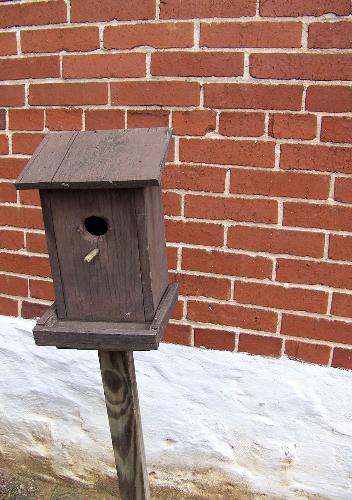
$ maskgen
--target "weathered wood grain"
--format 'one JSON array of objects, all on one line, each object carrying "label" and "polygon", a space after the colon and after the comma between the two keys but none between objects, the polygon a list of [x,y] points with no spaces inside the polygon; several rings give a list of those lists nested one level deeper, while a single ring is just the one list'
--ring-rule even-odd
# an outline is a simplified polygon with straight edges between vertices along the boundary
[{"label": "weathered wood grain", "polygon": [[59,317],[66,317],[66,307],[63,287],[61,271],[59,257],[57,247],[54,224],[52,215],[51,200],[51,193],[45,190],[40,190],[40,194],[46,238],[49,255],[49,259],[53,281],[56,299],[57,313]]},{"label": "weathered wood grain", "polygon": [[38,188],[42,178],[43,179],[48,179],[53,177],[70,147],[77,136],[78,132],[62,132],[56,133],[47,134],[40,144],[39,144],[31,158],[24,169],[16,180],[16,189],[23,189],[26,184],[28,188],[32,188],[32,184],[38,184]]},{"label": "weathered wood grain", "polygon": [[99,358],[112,442],[119,483],[120,492],[122,500],[150,500],[149,484],[146,465],[136,380],[133,356],[133,352],[99,352]]},{"label": "weathered wood grain", "polygon": [[[57,190],[46,192],[50,198],[51,210],[55,234],[58,265],[52,258],[52,266],[60,268],[60,274],[53,272],[54,283],[56,284],[56,277],[61,278],[63,295],[62,299],[66,305],[65,315],[58,314],[60,319],[76,319],[84,321],[131,321],[144,322],[145,318],[140,266],[139,249],[136,218],[134,207],[134,189],[110,190],[88,190],[65,191]],[[103,217],[108,222],[108,230],[103,236],[93,236],[85,229],[84,220],[91,216]],[[86,255],[96,248],[100,249],[98,256],[90,263],[85,262]]]},{"label": "weathered wood grain", "polygon": [[86,189],[124,187],[133,187],[160,184],[161,173],[165,160],[171,138],[172,130],[167,128],[151,128],[147,129],[112,130],[50,133],[39,146],[31,160],[16,181],[16,189]]},{"label": "weathered wood grain", "polygon": [[166,326],[168,322],[171,317],[173,310],[178,298],[178,283],[171,283],[167,288],[163,296],[150,327],[152,331],[155,331],[157,336],[157,342],[159,342],[164,332]]},{"label": "weathered wood grain", "polygon": [[154,309],[152,316],[146,317],[146,320],[152,320],[162,298],[168,286],[168,273],[164,221],[164,214],[162,202],[162,192],[160,186],[147,186],[143,189],[144,193],[146,234],[147,235],[150,278],[152,285],[152,293]]},{"label": "weathered wood grain", "polygon": [[143,323],[133,322],[128,323],[124,322],[63,320],[58,319],[55,304],[50,307],[38,321],[33,330],[34,338],[37,345],[55,346],[61,348],[86,349],[130,351],[135,350],[154,350],[158,348],[159,342],[167,323],[171,316],[173,308],[177,300],[178,285],[174,283],[169,285],[159,305],[152,323],[148,322]]},{"label": "weathered wood grain", "polygon": [[142,280],[145,315],[146,321],[151,321],[154,317],[157,308],[168,284],[168,275],[163,213],[161,188],[158,186],[146,186],[142,189],[135,189],[134,196],[135,200],[136,222],[137,225],[141,275]]}]

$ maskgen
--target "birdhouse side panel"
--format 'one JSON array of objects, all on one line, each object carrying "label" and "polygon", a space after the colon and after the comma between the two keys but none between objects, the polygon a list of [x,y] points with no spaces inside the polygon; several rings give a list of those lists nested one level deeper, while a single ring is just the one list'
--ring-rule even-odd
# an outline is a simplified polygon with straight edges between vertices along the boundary
[{"label": "birdhouse side panel", "polygon": [[136,210],[138,215],[139,227],[139,244],[141,252],[141,266],[143,283],[144,297],[146,320],[149,321],[153,319],[155,312],[168,285],[168,275],[166,251],[164,223],[161,188],[158,186],[146,186],[142,189],[136,190]]},{"label": "birdhouse side panel", "polygon": [[[46,191],[45,196],[49,198],[59,272],[53,272],[54,281],[61,280],[61,284],[55,286],[56,291],[62,289],[63,299],[65,307],[65,317],[61,316],[58,308],[59,319],[72,319],[91,321],[144,322],[145,318],[135,209],[132,189],[87,190],[82,189],[69,191],[59,190]],[[51,257],[51,262],[55,267],[55,256]]]}]

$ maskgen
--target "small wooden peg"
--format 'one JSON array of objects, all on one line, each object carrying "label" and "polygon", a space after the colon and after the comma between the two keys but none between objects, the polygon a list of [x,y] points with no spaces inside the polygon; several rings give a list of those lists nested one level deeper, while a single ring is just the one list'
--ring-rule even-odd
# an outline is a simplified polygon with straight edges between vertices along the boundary
[{"label": "small wooden peg", "polygon": [[99,253],[99,249],[97,248],[95,248],[84,257],[84,261],[88,263],[90,263]]}]

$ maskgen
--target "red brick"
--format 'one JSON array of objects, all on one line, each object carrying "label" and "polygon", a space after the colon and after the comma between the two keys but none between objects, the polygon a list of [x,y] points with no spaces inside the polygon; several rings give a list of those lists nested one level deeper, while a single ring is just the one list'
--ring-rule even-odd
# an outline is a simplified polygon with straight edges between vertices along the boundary
[{"label": "red brick", "polygon": [[67,21],[67,7],[64,0],[55,0],[50,2],[44,1],[40,2],[20,3],[16,2],[16,3],[0,5],[0,27],[22,26],[37,25],[41,25],[62,23]]},{"label": "red brick", "polygon": [[272,273],[272,261],[264,257],[254,257],[242,254],[211,250],[212,251],[184,248],[182,252],[182,269],[202,272],[232,276],[238,276],[264,279],[266,278],[271,279]]},{"label": "red brick", "polygon": [[167,154],[166,161],[166,163],[171,163],[175,161],[175,138],[172,138],[169,146],[169,150]]},{"label": "red brick", "polygon": [[235,225],[230,227],[228,233],[228,247],[233,248],[259,252],[266,252],[276,254],[285,254],[303,256],[322,257],[324,252],[324,246],[325,238],[323,234],[281,229],[273,229]]},{"label": "red brick", "polygon": [[6,127],[6,110],[4,109],[0,109],[0,130],[4,130]]},{"label": "red brick", "polygon": [[213,108],[225,108],[262,109],[285,110],[295,110],[299,111],[301,109],[302,95],[302,87],[297,85],[277,85],[224,83],[211,83],[205,85],[205,106]]},{"label": "red brick", "polygon": [[315,170],[333,172],[352,173],[352,148],[344,147],[337,147],[316,145],[298,144],[283,144],[281,147],[280,167],[286,169],[292,169]]},{"label": "red brick", "polygon": [[226,326],[230,326],[253,330],[262,330],[272,332],[276,330],[277,315],[274,312],[228,304],[223,304],[208,302],[201,302],[189,300],[188,304],[187,319],[201,323],[217,324]]},{"label": "red brick", "polygon": [[185,345],[192,345],[192,331],[190,325],[168,324],[162,338],[162,342],[171,343]]},{"label": "red brick", "polygon": [[352,48],[352,23],[348,21],[342,21],[340,22],[333,22],[313,23],[309,25],[308,38],[308,48]]},{"label": "red brick", "polygon": [[29,101],[31,105],[56,105],[63,106],[67,105],[96,104],[107,104],[108,94],[107,84],[103,83],[93,83],[54,83],[31,85],[30,84]]},{"label": "red brick", "polygon": [[277,357],[281,356],[282,339],[277,337],[273,337],[241,333],[239,339],[238,352],[246,352],[250,354]]},{"label": "red brick", "polygon": [[352,236],[346,236],[330,235],[329,244],[329,258],[336,260],[352,261]]},{"label": "red brick", "polygon": [[2,155],[6,155],[9,153],[9,149],[8,138],[5,134],[1,134],[0,137],[0,154]]},{"label": "red brick", "polygon": [[231,172],[231,182],[230,189],[232,193],[241,194],[254,194],[267,196],[314,199],[327,199],[329,194],[330,180],[328,176],[300,173],[273,171],[259,171],[244,169],[233,169]]},{"label": "red brick", "polygon": [[9,111],[9,130],[29,130],[38,131],[43,130],[44,126],[44,111],[36,109],[13,109]]},{"label": "red brick", "polygon": [[224,237],[223,234],[224,230],[222,224],[216,224],[192,222],[188,222],[169,220],[165,221],[166,238],[168,242],[180,242],[198,245],[215,246],[222,246]]},{"label": "red brick", "polygon": [[227,300],[230,298],[231,288],[231,284],[230,279],[209,277],[197,275],[182,274],[178,273],[175,277],[175,281],[179,284],[179,292],[181,295],[192,296],[200,296]]},{"label": "red brick", "polygon": [[113,105],[146,106],[150,105],[167,106],[195,106],[199,105],[200,95],[200,88],[199,84],[195,82],[173,81],[163,81],[145,82],[124,82],[111,84],[111,96]]},{"label": "red brick", "polygon": [[169,111],[165,110],[128,110],[127,115],[127,120],[128,128],[133,128],[156,127],[167,127],[169,123]]},{"label": "red brick", "polygon": [[198,163],[221,164],[228,164],[245,166],[274,167],[275,158],[274,143],[261,141],[218,139],[200,139],[180,139],[180,160],[183,161]]},{"label": "red brick", "polygon": [[175,161],[175,138],[172,138],[170,144],[168,153],[166,159],[166,163],[171,163]]},{"label": "red brick", "polygon": [[32,302],[23,301],[21,311],[21,316],[24,318],[28,319],[32,319],[41,317],[48,308],[48,306],[41,304],[32,303]]},{"label": "red brick", "polygon": [[0,202],[3,203],[3,202],[16,203],[17,199],[17,195],[15,187],[13,183],[7,182],[0,182]]},{"label": "red brick", "polygon": [[328,229],[343,231],[352,231],[352,208],[343,206],[296,203],[287,203],[284,203],[283,225]]},{"label": "red brick", "polygon": [[308,114],[300,115],[302,114],[271,114],[269,122],[269,135],[276,138],[308,139],[314,139],[316,135],[317,125],[316,116]]},{"label": "red brick", "polygon": [[257,305],[272,308],[294,310],[318,313],[326,313],[328,300],[328,294],[325,292],[299,288],[290,288],[279,286],[254,283],[236,282],[235,287],[235,300],[240,303]]},{"label": "red brick", "polygon": [[16,179],[21,172],[28,161],[27,159],[17,158],[4,157],[0,159],[0,178],[7,179]]},{"label": "red brick", "polygon": [[334,367],[339,368],[343,368],[348,369],[352,368],[352,349],[351,349],[334,348],[333,354],[332,365]]},{"label": "red brick", "polygon": [[230,77],[243,75],[244,65],[244,57],[242,53],[224,52],[206,52],[202,51],[198,52],[157,52],[152,54],[151,67],[151,74],[158,76],[201,76],[205,77],[218,76],[228,76]]},{"label": "red brick", "polygon": [[167,154],[166,161],[166,163],[171,163],[175,161],[175,138],[172,138],[169,146],[169,150]]},{"label": "red brick", "polygon": [[352,178],[336,178],[335,181],[335,191],[334,196],[335,200],[346,203],[352,203]]},{"label": "red brick", "polygon": [[183,317],[183,315],[184,301],[179,299],[174,308],[172,314],[171,319],[176,320],[181,320]]},{"label": "red brick", "polygon": [[226,136],[237,136],[258,137],[264,134],[264,120],[265,116],[263,113],[249,112],[221,112],[219,120],[219,133]]},{"label": "red brick", "polygon": [[28,294],[28,280],[24,278],[15,277],[10,275],[0,274],[0,293],[17,296],[22,296],[26,297]]},{"label": "red brick", "polygon": [[167,253],[168,269],[176,269],[177,265],[177,248],[168,246],[166,249]]},{"label": "red brick", "polygon": [[[18,314],[18,301],[3,297],[0,297],[0,315],[15,316],[19,315]],[[0,12],[1,14],[1,9]]]},{"label": "red brick", "polygon": [[83,113],[81,109],[46,109],[46,127],[50,130],[56,131],[75,130],[82,130],[82,115]]},{"label": "red brick", "polygon": [[182,199],[180,195],[176,193],[170,192],[164,192],[163,195],[163,201],[164,213],[167,215],[177,216],[181,215],[182,201]]},{"label": "red brick", "polygon": [[194,346],[199,347],[204,347],[208,349],[217,350],[221,350],[234,351],[236,343],[236,337],[234,332],[221,330],[207,329],[200,329],[196,328],[194,331]]},{"label": "red brick", "polygon": [[0,212],[0,226],[13,226],[23,228],[28,228],[43,229],[43,223],[41,210],[34,208],[29,208],[10,206],[2,206]]},{"label": "red brick", "polygon": [[29,256],[18,254],[12,254],[0,253],[0,266],[3,271],[8,272],[30,275],[41,276],[46,277],[50,276],[50,270],[49,261],[47,258],[34,256]]},{"label": "red brick", "polygon": [[352,118],[344,117],[328,117],[326,116],[322,118],[321,133],[321,140],[324,141],[336,142],[347,143],[352,143]]},{"label": "red brick", "polygon": [[352,295],[340,293],[333,293],[331,309],[331,313],[334,315],[339,316],[352,318]]},{"label": "red brick", "polygon": [[26,154],[30,155],[34,152],[43,139],[45,135],[38,133],[16,133],[12,135],[12,152],[15,154]]},{"label": "red brick", "polygon": [[185,200],[185,213],[186,217],[204,219],[210,219],[257,222],[272,223],[277,223],[277,201],[268,200],[231,198],[218,197],[186,195]]},{"label": "red brick", "polygon": [[301,37],[302,27],[301,23],[295,22],[215,22],[211,23],[201,23],[200,46],[213,48],[220,47],[235,47],[244,48],[249,47],[270,48],[268,47],[286,48],[301,47]]},{"label": "red brick", "polygon": [[220,0],[202,0],[201,2],[197,0],[190,0],[186,2],[181,2],[178,0],[164,0],[160,6],[160,18],[176,19],[224,17],[231,17],[254,16],[256,11],[256,0],[237,0],[237,2]]},{"label": "red brick", "polygon": [[226,168],[219,168],[182,164],[180,165],[167,165],[163,173],[162,182],[163,188],[168,189],[181,189],[193,191],[220,192],[218,193],[224,192],[225,184]]},{"label": "red brick", "polygon": [[99,48],[99,31],[98,27],[80,27],[78,28],[62,28],[39,30],[31,30],[21,31],[21,48],[24,53],[58,52],[63,51],[91,51]]},{"label": "red brick", "polygon": [[125,116],[125,112],[121,110],[107,109],[98,109],[94,110],[85,110],[85,130],[96,130],[111,129],[124,128]]},{"label": "red brick", "polygon": [[17,250],[24,248],[24,234],[22,231],[18,231],[6,230],[0,229],[0,249]]},{"label": "red brick", "polygon": [[176,135],[205,135],[206,133],[214,131],[216,127],[216,113],[211,110],[195,110],[191,111],[177,111],[173,112],[172,123],[173,128]]},{"label": "red brick", "polygon": [[349,0],[313,0],[309,2],[306,0],[290,0],[289,2],[284,0],[260,0],[260,16],[276,17],[313,16],[320,16],[326,14],[333,13],[337,15],[348,15],[351,11],[351,5]]},{"label": "red brick", "polygon": [[303,260],[285,259],[278,259],[276,280],[280,282],[301,283],[315,285],[323,285],[338,288],[343,288],[352,289],[352,266],[325,262],[320,262]]},{"label": "red brick", "polygon": [[124,77],[141,77],[146,75],[146,58],[145,54],[133,53],[120,53],[116,54],[100,54],[67,56],[63,57],[63,78],[101,78]]},{"label": "red brick", "polygon": [[335,113],[347,112],[352,111],[352,87],[348,86],[311,86],[307,88],[306,99],[306,109],[309,111],[318,111]]},{"label": "red brick", "polygon": [[25,205],[40,206],[41,206],[41,202],[39,194],[39,191],[34,189],[29,189],[31,190],[23,190],[19,191],[20,199],[20,203]]},{"label": "red brick", "polygon": [[316,344],[312,344],[291,340],[287,340],[285,344],[285,353],[290,359],[294,359],[310,363],[313,363],[321,365],[327,365],[329,362],[331,347],[324,345]]},{"label": "red brick", "polygon": [[29,281],[30,297],[45,300],[54,301],[55,299],[53,284],[51,281],[35,280],[30,279]]},{"label": "red brick", "polygon": [[297,316],[289,314],[284,314],[282,318],[281,333],[284,335],[309,338],[317,340],[323,340],[332,342],[345,343],[350,344],[352,340],[352,323],[348,323],[341,321],[324,319],[320,318],[303,316]]},{"label": "red brick", "polygon": [[115,26],[108,26],[104,32],[104,47],[108,49],[130,49],[142,46],[147,46],[157,48],[175,48],[179,47],[185,48],[193,46],[193,33],[194,29],[192,23],[154,23],[149,23],[131,24]]},{"label": "red brick", "polygon": [[45,234],[37,233],[26,233],[26,247],[29,252],[47,254],[48,252]]},{"label": "red brick", "polygon": [[55,56],[44,56],[40,57],[14,58],[0,59],[0,72],[2,80],[13,80],[20,79],[39,78],[60,77],[60,64],[59,57]]},{"label": "red brick", "polygon": [[290,79],[315,80],[352,80],[352,55],[348,54],[285,54],[279,53],[277,54],[252,54],[250,57],[250,75],[256,78],[270,78],[287,80]]},{"label": "red brick", "polygon": [[25,96],[24,91],[24,85],[0,85],[0,106],[6,106],[11,107],[24,105]]},{"label": "red brick", "polygon": [[[17,48],[16,33],[14,32],[2,32],[4,33],[0,33],[0,55],[10,55],[17,54]],[[1,9],[0,12],[1,14]]]},{"label": "red brick", "polygon": [[103,2],[99,0],[85,0],[83,4],[81,0],[71,0],[71,22],[98,21],[125,20],[154,19],[155,15],[155,0],[130,0],[127,2],[116,2],[116,0],[104,0]]}]

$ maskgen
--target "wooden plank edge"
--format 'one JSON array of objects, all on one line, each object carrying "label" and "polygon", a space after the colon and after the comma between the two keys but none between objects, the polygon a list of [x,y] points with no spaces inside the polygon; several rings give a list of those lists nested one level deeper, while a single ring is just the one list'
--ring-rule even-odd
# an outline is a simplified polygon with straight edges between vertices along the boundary
[{"label": "wooden plank edge", "polygon": [[177,283],[169,284],[161,300],[157,310],[153,321],[151,325],[151,330],[156,331],[158,345],[160,341],[167,324],[172,315],[173,309],[177,301],[178,297],[178,288],[179,288]]},{"label": "wooden plank edge", "polygon": [[[161,300],[152,323],[149,329],[132,331],[122,330],[116,330],[111,326],[111,330],[103,332],[99,331],[78,331],[72,332],[69,322],[65,326],[65,321],[61,321],[59,326],[55,323],[56,314],[55,303],[51,306],[48,309],[38,321],[33,330],[33,334],[36,345],[41,346],[55,346],[59,348],[85,349],[112,350],[130,351],[131,350],[154,350],[158,349],[159,343],[166,326],[170,318],[178,297],[178,283],[169,284]],[[90,322],[82,322],[82,328],[87,327]],[[94,327],[94,321],[91,326]],[[107,328],[109,324],[107,321]]]},{"label": "wooden plank edge", "polygon": [[19,184],[15,184],[17,190],[40,189],[44,189],[48,190],[53,189],[63,189],[67,190],[78,189],[108,189],[131,188],[143,187],[149,185],[160,185],[159,179],[137,179],[139,180],[113,181],[102,181],[68,182],[34,182],[32,183],[26,182]]},{"label": "wooden plank edge", "polygon": [[123,351],[142,350],[142,351],[157,350],[158,346],[156,335],[131,335],[92,333],[73,334],[68,335],[62,332],[58,333],[45,330],[38,330],[36,327],[33,332],[35,344],[39,346],[53,346],[59,348],[68,348],[80,350],[98,350],[107,351],[116,350]]}]

